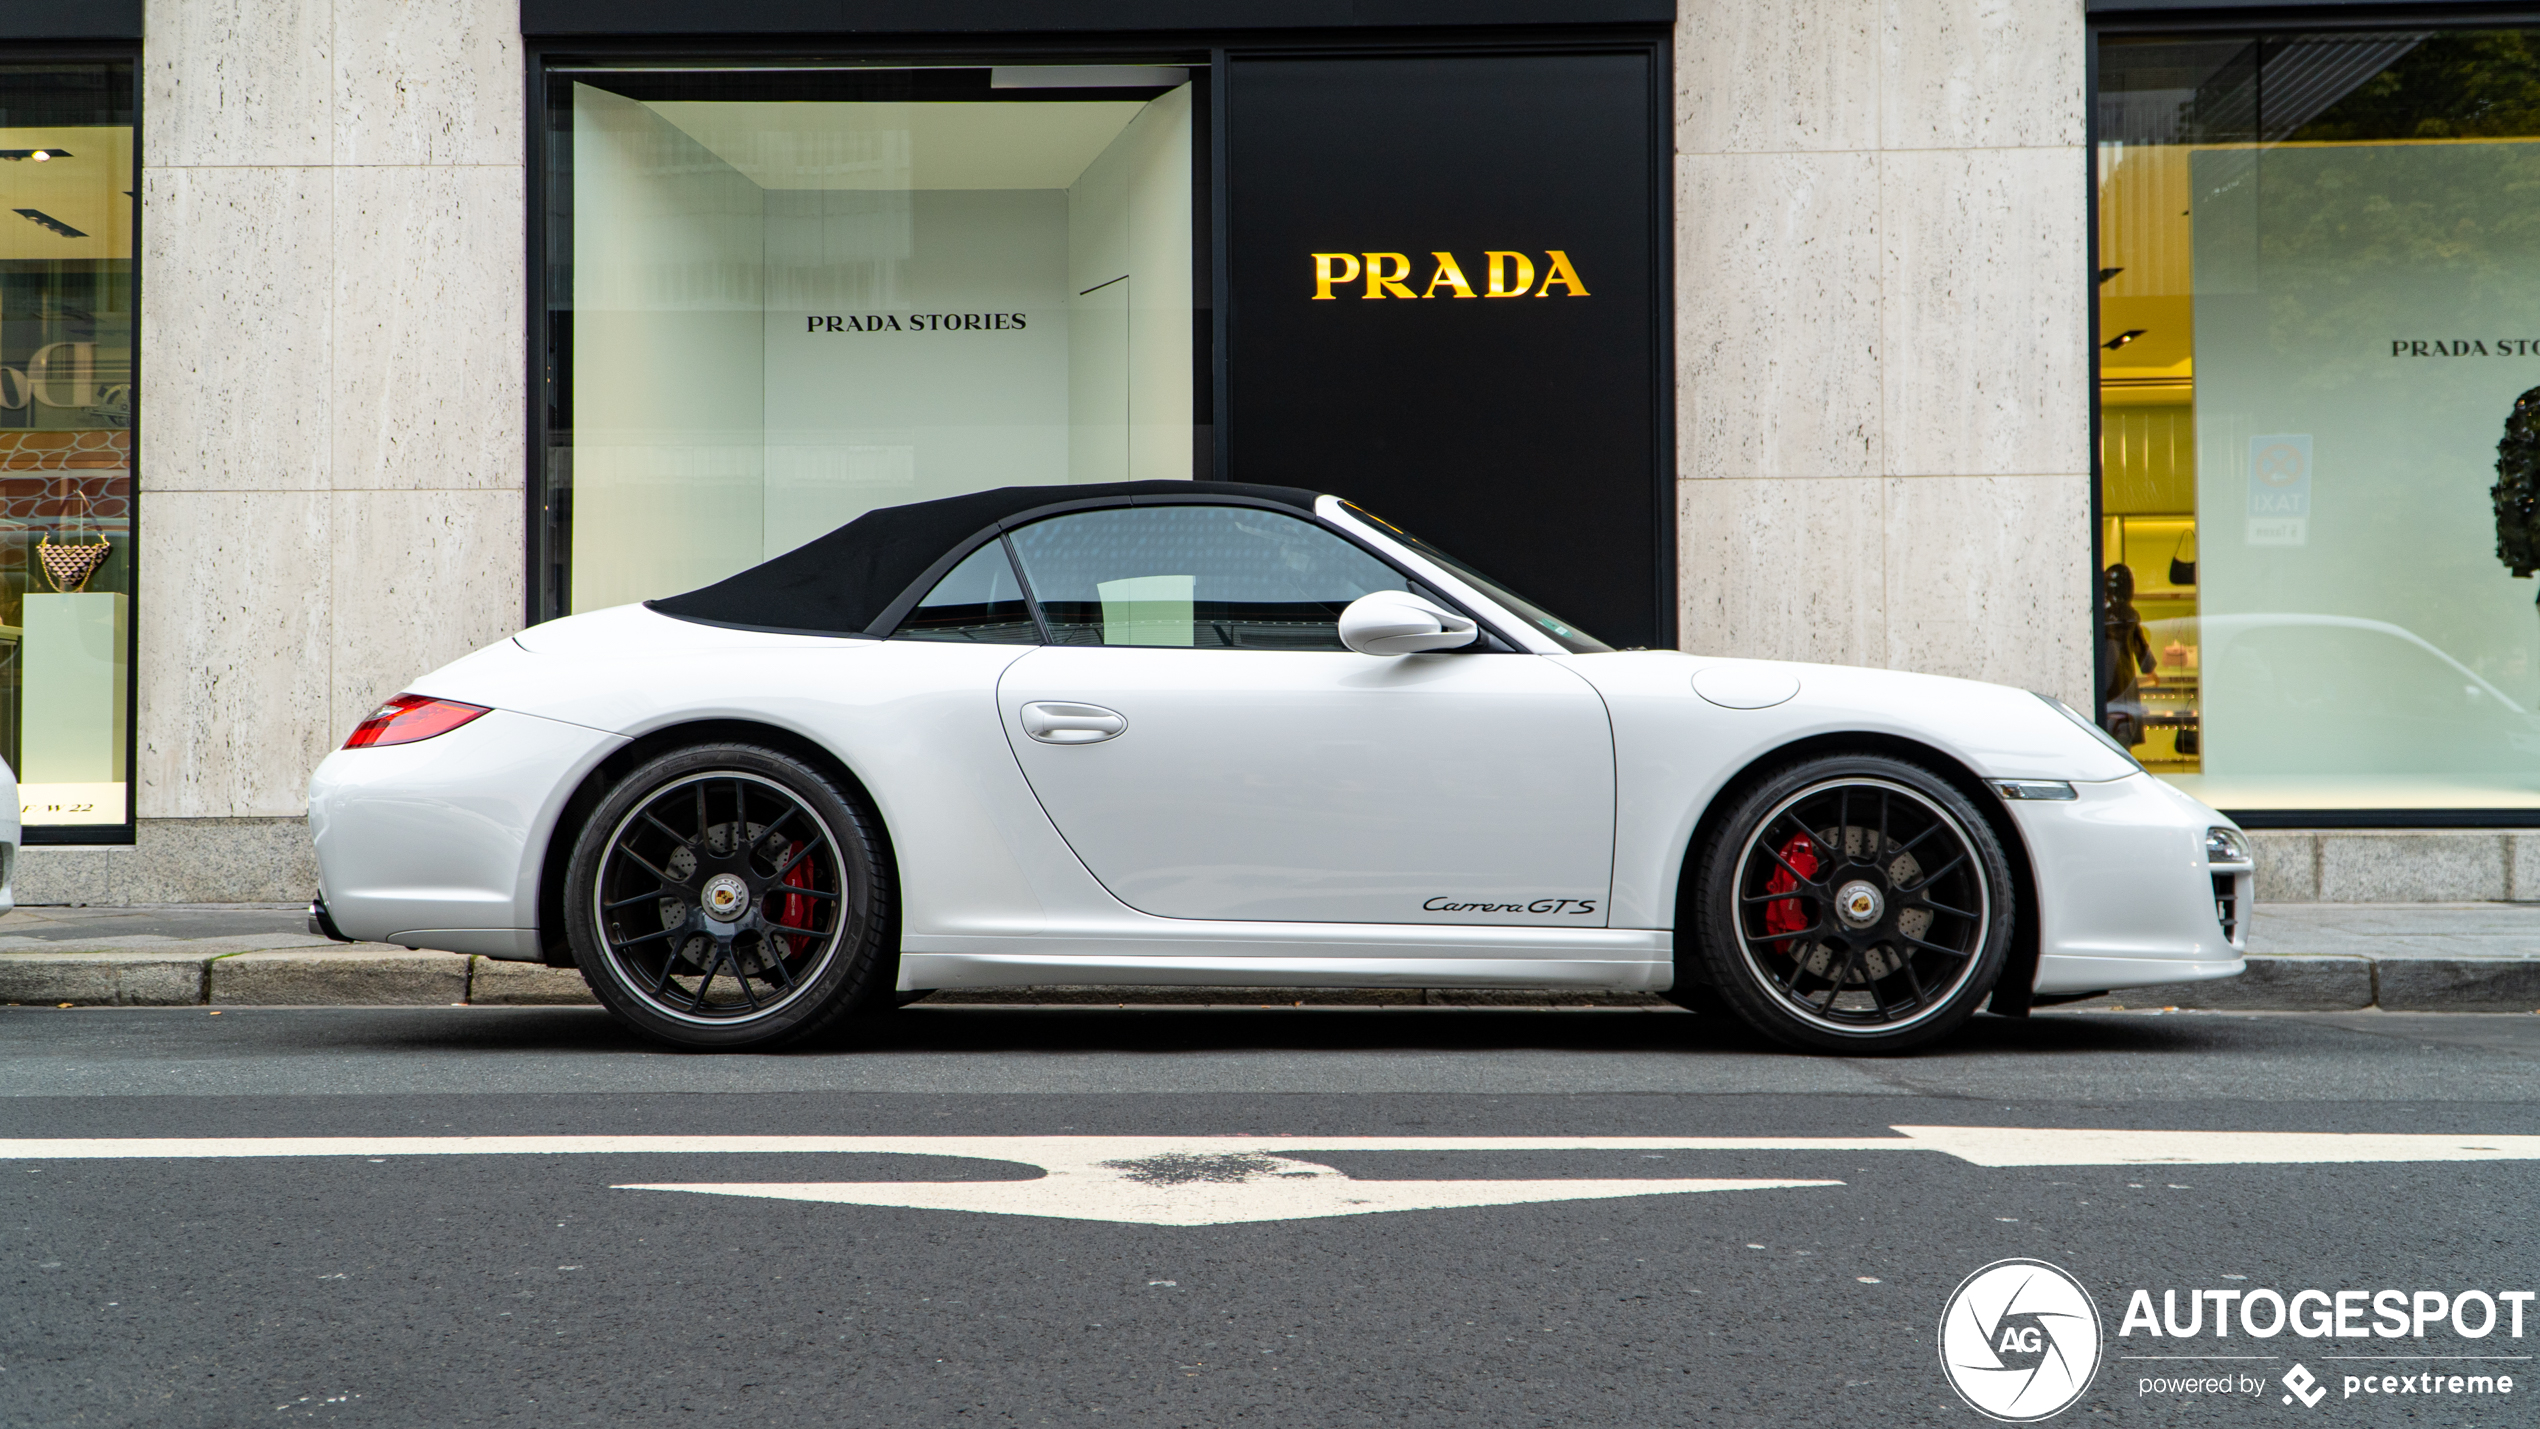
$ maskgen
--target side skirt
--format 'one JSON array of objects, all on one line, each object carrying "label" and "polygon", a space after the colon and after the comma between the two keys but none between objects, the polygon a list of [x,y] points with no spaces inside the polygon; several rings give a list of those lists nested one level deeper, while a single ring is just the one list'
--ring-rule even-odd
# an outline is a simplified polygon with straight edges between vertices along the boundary
[{"label": "side skirt", "polygon": [[1165,926],[1009,936],[920,934],[904,936],[900,962],[900,989],[1058,985],[1555,988],[1661,992],[1673,983],[1672,931],[1604,929],[1548,934],[1546,929],[1362,925],[1179,924],[1156,920]]}]

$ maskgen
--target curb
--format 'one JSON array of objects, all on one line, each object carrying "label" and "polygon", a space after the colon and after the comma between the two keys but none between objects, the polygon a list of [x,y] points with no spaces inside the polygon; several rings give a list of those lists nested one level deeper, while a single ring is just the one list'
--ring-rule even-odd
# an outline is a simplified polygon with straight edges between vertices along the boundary
[{"label": "curb", "polygon": [[[0,1004],[93,1006],[596,1006],[577,971],[535,964],[375,945],[256,949],[214,953],[139,948],[0,954]],[[2157,1009],[2239,1011],[2540,1012],[2540,959],[2377,959],[2353,955],[2251,956],[2244,976],[2222,981],[2135,988],[2060,1006],[2076,1010]],[[932,1006],[1304,1006],[1575,1008],[1659,1008],[1673,1005],[1659,994],[1496,989],[1095,986],[942,989],[923,999]]]},{"label": "curb", "polygon": [[2540,1012],[2540,960],[2496,959],[2373,958],[2349,955],[2250,956],[2242,977],[2208,982],[2130,988],[2066,1006],[2082,1009],[2106,1008],[2262,1011],[2325,1011],[2377,1009],[2388,1011]]},{"label": "curb", "polygon": [[309,1006],[596,1005],[576,970],[380,945],[293,947],[208,954],[136,949],[0,954],[0,1004],[108,1006]]}]

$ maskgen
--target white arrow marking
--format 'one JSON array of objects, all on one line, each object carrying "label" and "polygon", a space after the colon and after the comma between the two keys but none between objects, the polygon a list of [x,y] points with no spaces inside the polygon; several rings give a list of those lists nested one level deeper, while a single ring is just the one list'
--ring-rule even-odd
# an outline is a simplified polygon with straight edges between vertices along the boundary
[{"label": "white arrow marking", "polygon": [[1838,1181],[1746,1179],[1364,1181],[1297,1159],[1298,1153],[1196,1149],[1185,1143],[1149,1155],[1106,1159],[1096,1149],[1040,1161],[1045,1177],[1025,1181],[774,1183],[668,1183],[614,1187],[877,1206],[946,1210],[1139,1224],[1189,1226],[1302,1219],[1401,1211],[1739,1190],[1840,1185]]}]

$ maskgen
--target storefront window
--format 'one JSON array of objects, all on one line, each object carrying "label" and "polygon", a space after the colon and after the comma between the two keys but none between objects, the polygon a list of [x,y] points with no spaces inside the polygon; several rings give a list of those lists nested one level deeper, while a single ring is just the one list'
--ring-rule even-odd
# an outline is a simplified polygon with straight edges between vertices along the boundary
[{"label": "storefront window", "polygon": [[131,67],[127,62],[0,64],[0,259],[0,598],[0,744],[19,782],[21,817],[30,841],[120,835],[129,820],[129,736],[133,504],[134,188]]},{"label": "storefront window", "polygon": [[549,615],[588,610],[693,589],[780,554],[871,509],[999,486],[1192,477],[1201,350],[1194,328],[1197,85],[1181,66],[1116,64],[909,68],[552,69],[547,73],[548,435],[542,600]]},{"label": "storefront window", "polygon": [[2097,105],[2102,544],[2101,702],[2105,727],[2156,771],[2218,807],[2238,811],[2540,810],[2540,617],[2532,574],[2540,555],[2540,30],[2101,37]]}]

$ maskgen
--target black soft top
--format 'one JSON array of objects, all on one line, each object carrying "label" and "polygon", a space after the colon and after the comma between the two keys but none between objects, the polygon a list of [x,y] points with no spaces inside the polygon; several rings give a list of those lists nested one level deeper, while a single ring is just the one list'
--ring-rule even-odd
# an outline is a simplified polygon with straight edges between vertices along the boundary
[{"label": "black soft top", "polygon": [[1155,480],[1134,482],[1008,487],[876,510],[784,554],[704,588],[644,603],[656,612],[690,621],[750,629],[832,635],[886,634],[885,617],[897,619],[902,596],[917,599],[928,582],[995,531],[1058,508],[1237,502],[1278,504],[1311,513],[1318,494],[1305,489],[1211,481]]}]

